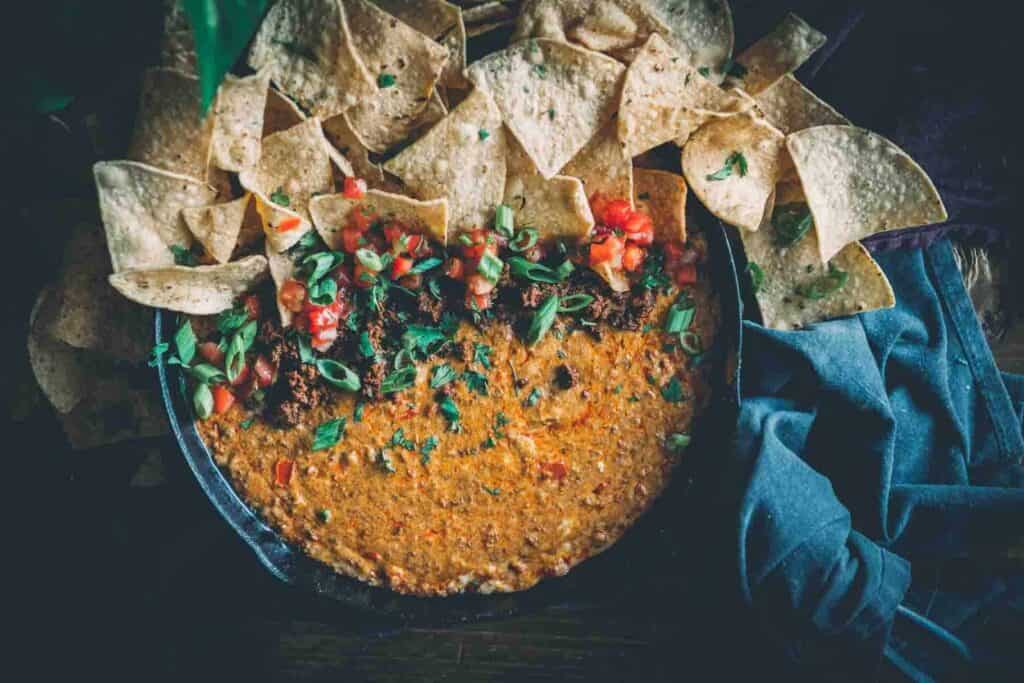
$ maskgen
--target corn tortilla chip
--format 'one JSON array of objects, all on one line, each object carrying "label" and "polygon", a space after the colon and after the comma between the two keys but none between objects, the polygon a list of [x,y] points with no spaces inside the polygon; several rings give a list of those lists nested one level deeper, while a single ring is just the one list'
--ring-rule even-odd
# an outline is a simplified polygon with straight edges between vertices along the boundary
[{"label": "corn tortilla chip", "polygon": [[359,99],[349,112],[351,124],[370,149],[382,153],[408,138],[419,124],[418,115],[424,110],[448,60],[448,52],[444,47],[365,0],[343,0],[357,52],[375,80],[376,86],[373,93]]},{"label": "corn tortilla chip", "polygon": [[480,3],[462,10],[462,17],[467,26],[471,24],[480,24],[504,21],[509,22],[514,22],[517,15],[516,2],[492,0]]},{"label": "corn tortilla chip", "polygon": [[384,192],[377,190],[368,190],[362,199],[349,199],[340,194],[319,196],[313,199],[310,207],[317,231],[331,249],[341,249],[340,231],[346,226],[351,211],[358,210],[388,220],[395,220],[405,225],[412,231],[424,234],[442,245],[447,244],[448,204],[446,199],[419,201],[403,195]]},{"label": "corn tortilla chip", "polygon": [[271,7],[253,41],[248,57],[249,64],[254,70],[268,69],[272,80],[282,91],[295,100],[307,111],[321,118],[327,118],[350,108],[362,98],[375,96],[376,86],[373,77],[357,54],[341,0],[280,0]]},{"label": "corn tortilla chip", "polygon": [[768,124],[747,114],[712,120],[697,131],[682,150],[682,166],[688,185],[709,211],[725,222],[746,230],[758,230],[777,181],[781,176],[787,162],[785,158],[785,136]]},{"label": "corn tortilla chip", "polygon": [[173,265],[174,261],[170,246],[189,247],[193,240],[180,215],[181,209],[209,204],[215,198],[215,191],[207,185],[191,178],[130,161],[97,162],[93,168],[102,218],[105,227],[107,243],[114,273],[122,270],[151,268]]},{"label": "corn tortilla chip", "polygon": [[505,135],[499,111],[487,92],[476,90],[418,141],[384,164],[384,169],[400,178],[415,197],[423,200],[447,198],[450,230],[487,226],[493,217],[495,206],[502,201],[506,177]]},{"label": "corn tortilla chip", "polygon": [[616,122],[610,122],[582,148],[562,170],[559,175],[580,178],[588,198],[597,193],[609,198],[627,199],[632,202],[633,194],[633,163],[618,139]]},{"label": "corn tortilla chip", "polygon": [[117,367],[104,370],[95,380],[90,389],[89,400],[82,401],[70,412],[59,417],[63,429],[73,450],[86,450],[124,441],[163,436],[169,432],[167,418],[158,392],[154,391],[152,373],[148,368],[131,368]]},{"label": "corn tortilla chip", "polygon": [[845,245],[875,233],[941,222],[947,219],[946,209],[932,181],[921,167],[895,144],[880,135],[856,127],[835,125],[810,128],[790,135],[786,142],[816,223],[822,262],[832,258]]},{"label": "corn tortilla chip", "polygon": [[[833,272],[820,259],[816,229],[812,227],[794,243],[780,247],[780,233],[775,230],[771,212],[767,212],[763,226],[758,231],[740,231],[748,262],[756,264],[762,274],[760,286],[755,293],[765,326],[775,329],[799,329],[815,322],[893,306],[896,300],[887,278],[864,247],[856,242],[846,245],[832,260]],[[805,207],[804,198],[797,182],[779,185],[776,207]],[[833,278],[844,278],[839,272],[845,273],[845,283],[831,292],[841,280],[828,278],[831,271]]]},{"label": "corn tortilla chip", "polygon": [[653,34],[628,69],[624,81],[618,119],[618,135],[630,156],[636,156],[654,147],[680,137],[693,126],[693,116],[709,112],[717,114],[732,114],[743,110],[747,105],[746,101],[734,94],[726,92],[693,70],[658,34]]},{"label": "corn tortilla chip", "polygon": [[637,209],[647,212],[654,221],[655,240],[663,242],[677,241],[686,242],[686,205],[687,189],[685,181],[680,175],[666,171],[637,168],[634,173]]},{"label": "corn tortilla chip", "polygon": [[374,4],[417,31],[445,47],[448,52],[448,60],[443,70],[440,82],[446,87],[457,88],[464,88],[469,86],[463,74],[466,64],[466,35],[462,11],[459,7],[443,0],[373,0]]},{"label": "corn tortilla chip", "polygon": [[182,210],[182,216],[191,233],[213,259],[219,263],[225,263],[229,261],[237,243],[250,199],[248,194],[239,199],[229,202],[202,207],[187,208]]},{"label": "corn tortilla chip", "polygon": [[486,22],[474,24],[467,24],[466,29],[467,39],[475,38],[486,34],[498,29],[504,28],[510,26],[515,23],[515,18],[510,18],[491,22]]},{"label": "corn tortilla chip", "polygon": [[515,213],[516,225],[536,228],[540,241],[566,240],[571,242],[580,241],[588,236],[594,225],[594,220],[583,184],[578,178],[557,175],[547,179],[540,175],[530,159],[515,141],[511,140],[509,144],[508,172],[503,203],[511,207]]},{"label": "corn tortilla chip", "polygon": [[214,121],[211,146],[212,163],[222,170],[239,172],[256,164],[260,156],[260,147],[264,122],[263,118],[269,84],[269,71],[238,79],[229,74],[220,87],[214,108]]},{"label": "corn tortilla chip", "polygon": [[191,74],[196,74],[196,55],[192,29],[179,0],[163,0],[163,31],[161,39],[159,65]]},{"label": "corn tortilla chip", "polygon": [[370,188],[387,189],[384,174],[381,166],[370,159],[369,150],[352,127],[348,119],[348,115],[344,113],[323,122],[323,133],[332,146],[348,159],[352,167],[354,175],[365,180]]},{"label": "corn tortilla chip", "polygon": [[503,51],[492,54],[468,67],[468,75],[478,88],[490,93],[501,112],[504,121],[544,177],[548,178],[556,174],[615,115],[624,67],[613,59],[594,52],[548,39],[531,39],[516,44]]},{"label": "corn tortilla chip", "polygon": [[264,138],[276,133],[286,130],[306,120],[306,116],[298,106],[290,98],[274,88],[270,88],[267,93],[267,98],[264,113],[262,134]]},{"label": "corn tortilla chip", "polygon": [[54,339],[44,333],[43,328],[48,327],[46,319],[51,316],[54,302],[53,291],[48,288],[39,293],[30,317],[30,325],[27,343],[29,360],[38,385],[49,401],[60,414],[69,412],[88,395],[92,386],[92,376],[96,369],[94,359],[84,350],[70,346]]},{"label": "corn tortilla chip", "polygon": [[797,15],[790,13],[768,34],[749,47],[736,57],[735,62],[742,67],[743,75],[734,79],[748,94],[755,96],[767,89],[784,76],[794,71],[827,42],[827,37],[809,25]]},{"label": "corn tortilla chip", "polygon": [[111,285],[129,299],[146,306],[171,310],[196,315],[208,315],[215,314],[232,307],[235,299],[261,282],[267,275],[268,263],[263,256],[253,255],[231,263],[194,267],[174,266],[160,269],[127,271],[110,275],[109,280]]},{"label": "corn tortilla chip", "polygon": [[294,313],[283,305],[278,295],[282,285],[286,280],[294,278],[297,270],[291,254],[278,252],[267,242],[265,246],[265,253],[270,274],[275,285],[275,301],[281,322],[282,327],[290,327]]},{"label": "corn tortilla chip", "polygon": [[258,207],[258,202],[254,197],[250,197],[245,213],[235,249],[230,260],[236,260],[242,256],[248,255],[255,247],[264,241],[264,234],[261,216]]},{"label": "corn tortilla chip", "polygon": [[639,45],[655,32],[669,33],[669,29],[654,13],[646,3],[635,0],[526,0],[520,10],[517,26],[512,39],[547,38],[564,42],[576,42],[589,49],[603,52]]},{"label": "corn tortilla chip", "polygon": [[647,4],[655,15],[669,27],[670,31],[662,34],[675,51],[686,59],[691,68],[698,69],[704,68],[714,83],[722,80],[722,68],[730,59],[734,46],[734,30],[731,10],[726,0],[648,0]]},{"label": "corn tortilla chip", "polygon": [[144,361],[149,352],[152,316],[150,311],[126,300],[110,288],[106,278],[110,272],[109,259],[102,228],[91,223],[78,223],[73,227],[71,236],[65,247],[59,279],[53,288],[52,313],[39,321],[44,324],[38,328],[44,335],[75,348],[86,349],[117,360],[139,362]]},{"label": "corn tortilla chip", "polygon": [[268,244],[278,251],[284,251],[294,245],[307,233],[313,229],[312,222],[308,219],[294,211],[278,204],[267,196],[257,193],[253,193],[254,204],[259,216],[261,228]]},{"label": "corn tortilla chip", "polygon": [[138,114],[128,154],[129,159],[194,178],[204,178],[210,151],[213,117],[200,118],[199,86],[197,77],[172,69],[158,68],[147,70],[144,74]]},{"label": "corn tortilla chip", "polygon": [[807,128],[824,125],[850,125],[849,121],[842,115],[804,86],[792,74],[787,74],[769,88],[763,91],[754,98],[757,106],[768,122],[787,135]]}]

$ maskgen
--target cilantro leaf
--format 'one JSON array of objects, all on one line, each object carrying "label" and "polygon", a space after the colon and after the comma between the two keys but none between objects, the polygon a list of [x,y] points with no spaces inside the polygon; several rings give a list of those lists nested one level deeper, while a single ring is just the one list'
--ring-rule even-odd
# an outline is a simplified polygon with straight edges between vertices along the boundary
[{"label": "cilantro leaf", "polygon": [[269,198],[273,203],[283,207],[290,207],[290,198],[288,194],[284,192],[283,187],[279,186],[277,189],[270,193]]},{"label": "cilantro leaf", "polygon": [[310,450],[315,451],[326,450],[337,444],[344,435],[346,424],[346,420],[343,416],[323,423],[316,428],[312,445]]},{"label": "cilantro leaf", "polygon": [[437,389],[457,379],[457,374],[453,368],[447,363],[443,363],[434,367],[431,376],[429,386],[433,389]]},{"label": "cilantro leaf", "polygon": [[482,374],[471,370],[467,370],[462,373],[462,378],[469,389],[485,397],[489,395],[489,385],[488,378]]},{"label": "cilantro leaf", "polygon": [[490,346],[480,342],[474,342],[474,349],[473,360],[478,363],[483,367],[488,370],[492,369],[492,362],[490,357],[493,350]]},{"label": "cilantro leaf", "polygon": [[672,377],[672,379],[665,385],[661,389],[661,395],[666,402],[673,403],[678,403],[683,401],[684,397],[682,385],[678,377]]},{"label": "cilantro leaf", "polygon": [[430,462],[432,453],[437,447],[439,443],[439,439],[435,436],[428,437],[420,449],[421,457],[421,463],[425,465]]}]

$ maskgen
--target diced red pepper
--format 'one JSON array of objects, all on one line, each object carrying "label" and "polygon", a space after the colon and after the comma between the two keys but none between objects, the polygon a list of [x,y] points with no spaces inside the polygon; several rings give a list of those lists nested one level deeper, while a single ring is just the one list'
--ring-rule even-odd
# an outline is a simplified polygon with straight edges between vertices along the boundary
[{"label": "diced red pepper", "polygon": [[383,231],[385,238],[389,243],[394,244],[398,242],[405,233],[401,225],[395,222],[390,222],[383,227]]},{"label": "diced red pepper", "polygon": [[393,260],[391,268],[391,279],[396,280],[408,273],[412,268],[414,264],[413,260],[411,258],[403,256],[396,256]]},{"label": "diced red pepper", "polygon": [[622,259],[622,267],[628,272],[636,272],[642,267],[646,253],[641,247],[632,244],[628,244],[624,251]]},{"label": "diced red pepper", "polygon": [[307,295],[306,287],[298,281],[293,279],[287,279],[282,285],[278,297],[282,304],[286,309],[295,313],[301,312]]},{"label": "diced red pepper", "polygon": [[223,385],[217,385],[212,388],[213,404],[213,410],[215,414],[222,414],[227,412],[235,403],[235,397],[227,387]]},{"label": "diced red pepper", "polygon": [[292,460],[285,458],[281,458],[274,464],[274,474],[275,484],[282,486],[287,486],[290,482],[292,475],[294,464]]},{"label": "diced red pepper", "polygon": [[342,193],[345,198],[352,199],[362,199],[366,193],[367,187],[366,181],[360,178],[352,177],[345,177],[343,183],[343,189]]},{"label": "diced red pepper", "polygon": [[541,465],[541,470],[544,475],[557,481],[563,480],[568,475],[568,468],[563,462],[548,462]]},{"label": "diced red pepper", "polygon": [[209,341],[201,343],[197,346],[197,353],[207,362],[218,367],[223,367],[225,354],[217,343]]},{"label": "diced red pepper", "polygon": [[464,234],[468,234],[472,244],[462,246],[462,254],[468,260],[474,260],[479,261],[485,252],[496,256],[498,252],[498,244],[496,238],[489,231],[478,228],[470,232]]},{"label": "diced red pepper", "polygon": [[346,253],[353,254],[362,247],[365,241],[363,235],[359,230],[352,228],[346,228],[341,231],[342,251]]},{"label": "diced red pepper", "polygon": [[258,297],[254,295],[248,295],[243,298],[243,305],[247,313],[249,320],[258,320],[261,312],[260,301]]},{"label": "diced red pepper", "polygon": [[340,307],[336,301],[324,306],[314,304],[307,302],[304,308],[309,320],[309,331],[314,334],[331,327],[337,327],[339,319]]},{"label": "diced red pepper", "polygon": [[695,264],[682,264],[677,267],[675,274],[675,281],[678,286],[684,286],[693,284],[697,282],[697,269]]},{"label": "diced red pepper", "polygon": [[412,255],[416,253],[422,242],[422,236],[418,234],[407,234],[405,253]]},{"label": "diced red pepper", "polygon": [[253,366],[254,372],[259,388],[266,388],[273,384],[277,369],[264,355],[258,355]]},{"label": "diced red pepper", "polygon": [[468,291],[475,295],[485,295],[494,290],[495,284],[478,273],[475,273],[465,278],[466,286]]},{"label": "diced red pepper", "polygon": [[369,229],[377,218],[376,214],[370,212],[363,206],[357,206],[350,210],[348,217],[347,227],[363,233]]},{"label": "diced red pepper", "polygon": [[301,218],[294,216],[290,217],[287,217],[280,221],[275,228],[278,232],[286,232],[298,228],[301,223]]}]

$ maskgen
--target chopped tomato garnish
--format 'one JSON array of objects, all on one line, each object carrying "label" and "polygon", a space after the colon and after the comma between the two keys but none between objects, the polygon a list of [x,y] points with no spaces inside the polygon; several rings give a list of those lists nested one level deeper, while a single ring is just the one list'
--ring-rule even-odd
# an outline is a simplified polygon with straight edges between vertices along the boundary
[{"label": "chopped tomato garnish", "polygon": [[278,297],[284,307],[288,310],[296,313],[301,312],[307,295],[306,287],[301,283],[293,279],[287,279],[282,285]]},{"label": "chopped tomato garnish", "polygon": [[274,464],[274,472],[275,484],[281,486],[285,486],[289,484],[292,476],[294,462],[292,460],[285,458],[281,458]]},{"label": "chopped tomato garnish", "polygon": [[563,462],[549,462],[547,463],[543,463],[540,467],[543,474],[557,481],[562,481],[568,473],[568,468]]},{"label": "chopped tomato garnish", "polygon": [[466,259],[479,261],[485,252],[496,256],[498,253],[498,243],[494,236],[488,231],[483,229],[477,228],[467,234],[471,240],[471,244],[463,244],[462,249],[462,254]]},{"label": "chopped tomato garnish", "polygon": [[224,362],[225,352],[221,350],[218,344],[214,342],[209,341],[201,343],[197,346],[197,352],[206,362],[218,367],[222,367]]},{"label": "chopped tomato garnish", "polygon": [[336,339],[338,335],[338,331],[337,326],[326,328],[316,333],[313,333],[311,337],[311,346],[315,349],[322,352],[328,350]]},{"label": "chopped tomato garnish", "polygon": [[467,290],[475,295],[485,295],[494,290],[495,284],[481,275],[476,273],[466,277],[465,279]]},{"label": "chopped tomato garnish", "polygon": [[250,372],[250,376],[247,382],[241,386],[235,387],[232,390],[237,401],[246,401],[258,388],[257,379]]},{"label": "chopped tomato garnish", "polygon": [[248,295],[243,298],[243,305],[250,320],[259,320],[261,310],[260,305],[260,301],[258,297],[254,295]]},{"label": "chopped tomato garnish", "polygon": [[417,234],[408,234],[406,242],[405,253],[411,254],[415,254],[419,248],[423,240],[421,235]]},{"label": "chopped tomato garnish", "polygon": [[445,272],[448,277],[458,281],[463,280],[465,272],[464,263],[461,258],[454,257],[450,257],[445,265]]},{"label": "chopped tomato garnish", "polygon": [[286,232],[299,227],[301,223],[301,219],[298,217],[292,216],[294,217],[287,217],[280,221],[275,228],[278,232]]},{"label": "chopped tomato garnish", "polygon": [[223,385],[218,385],[212,388],[213,404],[213,409],[215,414],[222,414],[227,412],[235,403],[235,397],[227,387]]},{"label": "chopped tomato garnish", "polygon": [[273,384],[277,369],[264,355],[259,355],[256,360],[253,366],[254,372],[259,388],[266,388]]},{"label": "chopped tomato garnish", "polygon": [[628,272],[636,272],[642,267],[645,256],[645,251],[640,247],[629,243],[625,248],[622,259],[622,266]]},{"label": "chopped tomato garnish", "polygon": [[369,229],[377,218],[376,214],[367,211],[366,207],[358,206],[349,211],[348,218],[348,227],[356,230],[363,233]]},{"label": "chopped tomato garnish", "polygon": [[307,303],[305,310],[308,316],[309,322],[308,328],[311,333],[315,334],[324,330],[332,327],[336,328],[339,320],[339,308],[336,301],[331,304],[326,306]]},{"label": "chopped tomato garnish", "polygon": [[646,213],[639,211],[632,211],[628,218],[621,227],[627,233],[636,233],[644,231],[653,231],[654,224],[652,218]]},{"label": "chopped tomato garnish", "polygon": [[352,228],[346,228],[341,231],[342,251],[346,253],[353,254],[363,245],[365,241],[362,234],[359,230]]},{"label": "chopped tomato garnish", "polygon": [[466,305],[471,310],[481,311],[489,309],[492,304],[491,298],[489,294],[474,294],[467,290],[466,297]]},{"label": "chopped tomato garnish", "polygon": [[607,225],[613,228],[625,229],[627,223],[634,214],[629,201],[624,199],[616,199],[609,202],[604,209],[602,216],[602,222]]},{"label": "chopped tomato garnish", "polygon": [[621,264],[621,260],[624,249],[623,239],[613,235],[608,237],[602,242],[597,242],[590,245],[589,261],[591,266],[609,262],[617,269]]},{"label": "chopped tomato garnish", "polygon": [[244,364],[234,379],[230,382],[233,387],[243,386],[251,377],[251,372],[248,364]]},{"label": "chopped tomato garnish", "polygon": [[413,259],[405,256],[396,256],[393,260],[391,270],[391,279],[396,280],[408,273],[412,268],[414,264]]},{"label": "chopped tomato garnish", "polygon": [[366,181],[360,178],[352,177],[345,177],[343,183],[343,189],[342,193],[345,198],[352,199],[362,199],[366,193],[367,187]]},{"label": "chopped tomato garnish", "polygon": [[647,229],[630,233],[626,233],[625,238],[631,243],[644,247],[652,245],[654,241],[654,235],[652,227]]},{"label": "chopped tomato garnish", "polygon": [[383,232],[386,240],[393,244],[397,243],[405,233],[400,224],[394,222],[390,222],[383,227]]},{"label": "chopped tomato garnish", "polygon": [[697,282],[697,270],[695,264],[681,264],[676,268],[675,278],[676,284],[679,286],[691,285]]}]

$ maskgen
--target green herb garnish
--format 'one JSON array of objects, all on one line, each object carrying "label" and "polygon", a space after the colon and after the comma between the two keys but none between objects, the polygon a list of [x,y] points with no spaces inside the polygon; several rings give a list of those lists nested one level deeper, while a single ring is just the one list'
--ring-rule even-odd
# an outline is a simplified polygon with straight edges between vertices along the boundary
[{"label": "green herb garnish", "polygon": [[524,252],[536,245],[539,238],[539,232],[533,228],[528,227],[520,230],[513,239],[509,242],[508,246],[511,251],[518,252]]},{"label": "green herb garnish", "polygon": [[421,463],[425,465],[430,462],[432,453],[437,447],[439,443],[439,439],[435,436],[432,435],[426,439],[420,449],[421,457]]},{"label": "green herb garnish", "polygon": [[404,448],[408,450],[416,450],[416,443],[406,438],[404,434],[404,429],[400,427],[394,432],[388,445],[391,446]]},{"label": "green herb garnish", "polygon": [[241,327],[232,335],[227,348],[225,359],[225,371],[228,381],[233,382],[245,367],[245,353],[252,347],[257,331],[257,321],[250,321]]},{"label": "green herb garnish", "polygon": [[512,208],[506,204],[501,204],[496,207],[494,226],[497,232],[507,238],[512,238],[514,234],[514,217]]},{"label": "green herb garnish", "polygon": [[517,277],[535,282],[554,284],[563,281],[558,272],[551,268],[542,264],[533,262],[521,257],[510,257],[507,261],[512,275]]},{"label": "green herb garnish", "polygon": [[394,75],[387,73],[381,73],[377,79],[377,84],[379,88],[386,88],[393,87],[396,83],[396,78]]},{"label": "green herb garnish", "polygon": [[361,388],[361,383],[359,375],[347,366],[333,359],[318,359],[315,364],[320,376],[332,386],[345,391],[355,392]]},{"label": "green herb garnish", "polygon": [[745,157],[740,151],[733,151],[726,159],[722,168],[712,174],[706,176],[707,181],[719,181],[724,180],[732,175],[734,166],[738,167],[738,175],[742,177],[746,175],[748,170],[747,162]]},{"label": "green herb garnish", "polygon": [[193,407],[198,418],[205,420],[213,413],[213,397],[209,386],[204,383],[198,383],[193,394]]},{"label": "green herb garnish", "polygon": [[283,207],[290,207],[290,196],[284,192],[283,187],[279,187],[270,194],[269,198],[273,203]]},{"label": "green herb garnish", "polygon": [[795,244],[805,236],[813,225],[813,219],[808,206],[803,203],[789,203],[791,204],[778,205],[774,207],[771,219],[771,223],[774,229],[774,242],[776,246],[785,247]]},{"label": "green herb garnish", "polygon": [[385,449],[381,449],[377,454],[376,461],[377,465],[387,474],[392,474],[396,472],[393,460],[389,452]]},{"label": "green herb garnish", "polygon": [[492,362],[490,356],[493,350],[490,346],[480,342],[474,342],[473,360],[478,363],[484,368],[488,370],[492,369]]},{"label": "green herb garnish", "polygon": [[480,141],[484,141],[490,137],[490,132],[486,129],[481,128],[478,132],[478,137]]},{"label": "green herb garnish", "polygon": [[175,244],[168,246],[173,255],[175,265],[182,266],[193,267],[199,265],[195,255],[191,249]]},{"label": "green herb garnish", "polygon": [[188,368],[188,371],[197,381],[208,384],[212,384],[225,379],[224,373],[218,368],[208,363],[201,363]]},{"label": "green herb garnish", "polygon": [[697,69],[698,73],[707,79],[710,75],[710,68],[706,66],[702,66]]},{"label": "green herb garnish", "polygon": [[801,285],[796,288],[796,293],[808,299],[815,300],[823,299],[839,290],[843,288],[847,282],[849,277],[848,273],[838,268],[833,264],[829,262],[828,273],[816,279],[809,283]]},{"label": "green herb garnish", "polygon": [[425,357],[438,352],[449,340],[449,334],[444,330],[436,327],[421,325],[408,325],[402,336],[401,343],[403,348],[416,351]]},{"label": "green herb garnish", "polygon": [[762,268],[755,262],[752,261],[747,264],[746,270],[751,281],[752,290],[755,294],[761,290],[765,280],[765,274]]},{"label": "green herb garnish", "polygon": [[594,300],[593,295],[578,293],[561,298],[558,313],[569,313],[581,311],[589,306]]},{"label": "green herb garnish", "polygon": [[243,307],[236,306],[234,308],[223,311],[217,316],[216,325],[218,330],[221,334],[226,336],[231,334],[237,330],[249,320],[248,311]]},{"label": "green herb garnish", "polygon": [[164,355],[169,350],[169,344],[166,342],[162,342],[157,344],[151,349],[150,358],[148,362],[148,367],[157,367],[160,363]]},{"label": "green herb garnish", "polygon": [[317,518],[320,522],[325,524],[329,522],[332,515],[330,509],[323,508],[318,510],[316,514]]},{"label": "green herb garnish", "polygon": [[444,396],[439,402],[439,409],[442,415],[448,420],[454,430],[460,419],[461,414],[457,406],[449,396]]},{"label": "green herb garnish", "polygon": [[197,340],[190,321],[186,319],[182,323],[176,332],[174,338],[177,354],[176,358],[169,360],[168,363],[173,364],[189,365],[195,356]]},{"label": "green herb garnish", "polygon": [[414,385],[417,373],[415,366],[406,366],[387,375],[382,382],[380,388],[382,393],[387,394],[395,393],[409,388]]},{"label": "green herb garnish", "polygon": [[540,342],[551,328],[556,318],[559,306],[559,297],[556,295],[551,295],[544,301],[534,314],[529,327],[526,338],[528,345],[533,346]]},{"label": "green herb garnish", "polygon": [[488,396],[489,381],[485,375],[471,370],[467,370],[462,373],[462,378],[468,388],[473,391],[483,396]]},{"label": "green herb garnish", "polygon": [[368,359],[375,358],[377,357],[377,352],[371,340],[368,332],[364,330],[360,333],[357,345],[357,349],[362,358]]},{"label": "green herb garnish", "polygon": [[360,264],[370,271],[379,272],[385,269],[385,265],[380,255],[370,249],[363,248],[357,250],[355,255]]},{"label": "green herb garnish", "polygon": [[435,257],[429,257],[431,258],[424,259],[414,265],[410,272],[411,273],[421,274],[439,266],[443,263],[442,259]]},{"label": "green herb garnish", "polygon": [[338,291],[337,282],[332,278],[322,278],[308,287],[308,292],[311,302],[321,306],[326,306],[332,304],[335,300]]},{"label": "green herb garnish", "polygon": [[444,363],[434,367],[430,378],[429,386],[435,390],[457,379],[457,374],[448,363]]},{"label": "green herb garnish", "polygon": [[666,318],[665,331],[670,334],[679,334],[689,329],[695,315],[696,309],[691,300],[687,297],[680,297],[670,308]]},{"label": "green herb garnish", "polygon": [[665,444],[670,451],[679,451],[685,449],[691,443],[691,438],[689,435],[680,433],[672,433],[667,436]]},{"label": "green herb garnish", "polygon": [[499,496],[501,492],[501,488],[491,488],[483,485],[483,489],[490,495],[495,497]]},{"label": "green herb garnish", "polygon": [[684,397],[682,385],[678,377],[672,377],[672,379],[665,385],[661,389],[661,394],[664,400],[670,403],[678,403],[683,401]]},{"label": "green herb garnish", "polygon": [[242,430],[249,430],[255,422],[255,417],[251,417],[242,421],[239,425]]},{"label": "green herb garnish", "polygon": [[537,404],[543,396],[543,391],[539,388],[535,387],[524,401],[523,404],[526,407],[533,407],[537,405]]},{"label": "green herb garnish", "polygon": [[478,264],[478,273],[491,283],[496,284],[500,278],[504,265],[502,261],[497,257],[485,251]]},{"label": "green herb garnish", "polygon": [[353,422],[362,422],[365,409],[365,401],[360,401],[355,404],[353,415]]},{"label": "green herb garnish", "polygon": [[313,442],[311,446],[312,451],[326,450],[337,444],[344,435],[346,424],[345,418],[339,417],[320,424],[315,430]]}]

